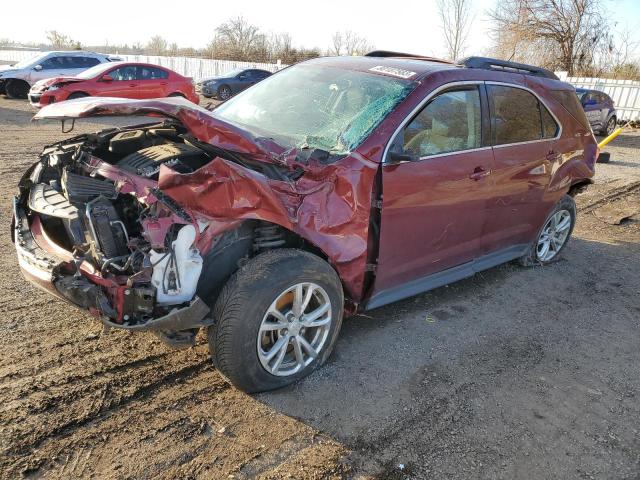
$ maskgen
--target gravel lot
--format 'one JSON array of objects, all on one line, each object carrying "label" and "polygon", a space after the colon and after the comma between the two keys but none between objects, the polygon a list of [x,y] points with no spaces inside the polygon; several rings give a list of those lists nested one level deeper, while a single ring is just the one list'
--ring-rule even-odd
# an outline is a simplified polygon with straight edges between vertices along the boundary
[{"label": "gravel lot", "polygon": [[[150,335],[113,331],[107,333],[91,318],[31,287],[20,275],[9,235],[10,201],[21,172],[34,161],[42,146],[63,137],[58,124],[30,124],[31,108],[23,101],[0,100],[0,254],[0,349],[0,477],[9,479],[34,478],[370,478],[639,479],[640,471],[640,222],[627,217],[618,226],[605,222],[632,215],[640,203],[640,133],[623,134],[611,145],[612,163],[598,166],[597,184],[578,197],[581,215],[563,260],[551,266],[526,269],[510,264],[495,268],[468,280],[346,320],[334,355],[323,369],[291,388],[251,397],[229,387],[210,364],[203,334],[195,349],[173,351]],[[75,132],[100,129],[106,122],[77,124]]]}]

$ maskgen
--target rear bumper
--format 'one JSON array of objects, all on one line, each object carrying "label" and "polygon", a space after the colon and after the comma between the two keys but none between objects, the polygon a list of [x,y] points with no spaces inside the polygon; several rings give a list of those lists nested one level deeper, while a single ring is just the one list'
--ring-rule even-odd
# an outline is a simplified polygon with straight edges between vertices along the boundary
[{"label": "rear bumper", "polygon": [[121,305],[116,304],[120,299],[123,303],[127,286],[108,288],[95,281],[100,275],[96,272],[92,272],[82,267],[76,270],[75,274],[67,271],[72,264],[73,257],[71,253],[54,244],[42,229],[39,219],[36,214],[30,225],[26,210],[20,205],[20,199],[16,197],[13,203],[12,236],[18,258],[19,265],[24,278],[40,289],[96,316],[107,326],[122,329],[144,331],[171,332],[197,328],[210,325],[212,321],[209,317],[209,307],[197,296],[187,305],[174,308],[166,314],[139,324],[129,325],[121,322]]}]

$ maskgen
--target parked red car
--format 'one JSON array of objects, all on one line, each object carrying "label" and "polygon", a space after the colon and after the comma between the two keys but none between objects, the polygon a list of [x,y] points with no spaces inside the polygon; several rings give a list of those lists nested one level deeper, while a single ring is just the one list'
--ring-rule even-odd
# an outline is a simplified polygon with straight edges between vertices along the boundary
[{"label": "parked red car", "polygon": [[199,98],[195,91],[195,87],[191,78],[184,77],[166,68],[151,64],[122,62],[114,62],[97,65],[75,76],[51,78],[39,81],[32,86],[28,95],[31,105],[38,108],[57,102],[90,96],[95,97],[119,97],[135,99],[144,99],[181,96],[198,105]]},{"label": "parked red car", "polygon": [[313,59],[287,68],[235,96],[211,112],[183,100],[83,99],[44,107],[35,118],[64,119],[102,115],[155,115],[166,119],[156,124],[114,129],[76,136],[46,147],[37,162],[23,175],[14,204],[13,236],[21,270],[34,284],[90,312],[108,327],[152,331],[174,346],[191,345],[200,327],[207,328],[211,355],[220,371],[240,388],[251,392],[278,388],[306,376],[327,359],[336,341],[344,313],[372,309],[459,280],[512,259],[526,265],[555,262],[569,239],[577,217],[573,194],[591,182],[597,156],[596,141],[573,88],[542,68],[491,59],[471,58],[460,64],[376,51],[368,56]]}]

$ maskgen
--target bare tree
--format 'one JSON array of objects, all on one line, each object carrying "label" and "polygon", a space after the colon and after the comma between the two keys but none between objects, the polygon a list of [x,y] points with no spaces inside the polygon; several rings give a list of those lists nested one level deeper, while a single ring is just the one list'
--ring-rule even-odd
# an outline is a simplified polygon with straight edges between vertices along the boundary
[{"label": "bare tree", "polygon": [[80,42],[74,40],[70,37],[59,32],[55,30],[51,30],[46,32],[46,36],[49,43],[54,49],[81,49],[81,45]]},{"label": "bare tree", "polygon": [[607,44],[611,38],[600,0],[503,0],[489,13],[494,22],[493,33],[498,42],[505,41],[512,50],[509,57],[519,60],[530,61],[527,56],[533,47],[537,52],[542,53],[544,66],[566,70],[572,76],[575,71],[589,68],[593,63],[595,53],[599,45]]},{"label": "bare tree", "polygon": [[374,49],[367,39],[349,30],[342,32],[335,32],[332,37],[332,43],[327,52],[328,55],[346,55],[350,56],[357,55],[362,55]]},{"label": "bare tree", "polygon": [[148,52],[152,55],[162,55],[167,53],[168,43],[166,39],[159,35],[156,35],[151,38],[147,44],[146,48]]},{"label": "bare tree", "polygon": [[332,39],[332,44],[328,51],[328,55],[338,56],[341,55],[343,48],[343,38],[342,33],[338,31],[333,34]]},{"label": "bare tree", "polygon": [[461,57],[465,49],[472,18],[471,7],[471,0],[437,0],[437,6],[438,10],[445,43],[447,50],[448,59],[455,60]]},{"label": "bare tree", "polygon": [[265,40],[264,36],[260,32],[259,27],[252,25],[242,17],[236,17],[220,25],[216,30],[216,35],[211,45],[218,51],[222,50],[226,56],[234,57],[239,60],[247,59],[251,54],[252,50],[261,46]]}]

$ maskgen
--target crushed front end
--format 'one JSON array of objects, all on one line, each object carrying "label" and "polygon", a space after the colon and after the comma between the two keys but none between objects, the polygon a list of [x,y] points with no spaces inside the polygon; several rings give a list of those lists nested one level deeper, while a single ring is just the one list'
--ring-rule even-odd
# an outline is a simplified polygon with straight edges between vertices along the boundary
[{"label": "crushed front end", "polygon": [[19,184],[19,192],[14,201],[13,236],[21,269],[28,280],[51,293],[91,313],[108,326],[136,330],[151,330],[178,347],[186,337],[184,333],[210,323],[208,305],[197,296],[197,287],[203,264],[202,254],[212,245],[213,228],[196,219],[158,189],[159,167],[166,165],[176,172],[191,173],[211,160],[211,155],[184,139],[179,126],[165,122],[157,125],[108,130],[94,134],[81,135],[46,147],[37,162],[25,174]]}]

